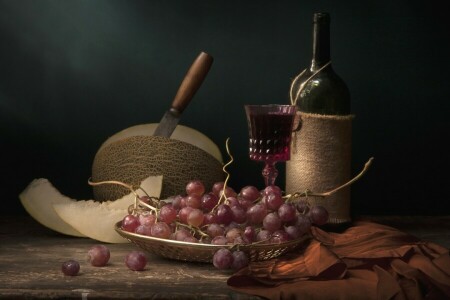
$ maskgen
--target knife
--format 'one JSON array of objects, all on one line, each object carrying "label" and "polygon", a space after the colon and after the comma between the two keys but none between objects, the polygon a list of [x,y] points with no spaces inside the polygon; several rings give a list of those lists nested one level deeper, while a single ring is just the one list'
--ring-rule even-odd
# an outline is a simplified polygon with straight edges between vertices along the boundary
[{"label": "knife", "polygon": [[213,62],[213,57],[204,52],[201,52],[191,66],[185,76],[174,98],[170,109],[165,113],[153,134],[155,136],[161,136],[169,138],[172,134],[179,122],[182,113],[190,102],[204,80]]}]

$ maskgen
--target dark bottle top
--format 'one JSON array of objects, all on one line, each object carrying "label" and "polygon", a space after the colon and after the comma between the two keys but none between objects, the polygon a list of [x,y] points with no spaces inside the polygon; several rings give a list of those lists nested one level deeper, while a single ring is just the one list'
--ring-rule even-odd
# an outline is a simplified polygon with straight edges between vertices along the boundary
[{"label": "dark bottle top", "polygon": [[313,19],[313,49],[312,61],[310,67],[299,74],[292,84],[291,89],[291,98],[297,105],[300,111],[310,113],[314,113],[326,115],[348,115],[351,111],[350,95],[348,87],[345,83],[335,72],[332,67],[330,57],[330,17],[328,13],[315,13]]}]

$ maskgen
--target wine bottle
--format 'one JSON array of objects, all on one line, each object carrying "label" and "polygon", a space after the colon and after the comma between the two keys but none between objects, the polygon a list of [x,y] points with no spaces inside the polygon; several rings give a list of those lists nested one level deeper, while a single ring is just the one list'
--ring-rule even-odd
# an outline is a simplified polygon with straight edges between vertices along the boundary
[{"label": "wine bottle", "polygon": [[[299,131],[294,133],[291,149],[291,160],[286,163],[286,192],[291,193],[309,190],[313,193],[323,193],[342,185],[350,180],[351,170],[351,124],[353,117],[351,110],[350,92],[346,84],[333,69],[331,64],[330,43],[330,14],[321,12],[313,15],[313,23],[312,60],[310,66],[295,77],[291,84],[290,93],[291,103],[297,105],[299,118],[302,123]],[[307,197],[312,205],[322,205],[329,211],[329,224],[346,224],[351,221],[350,206],[350,187],[346,187],[327,197]]]},{"label": "wine bottle", "polygon": [[333,69],[331,64],[330,43],[330,15],[327,13],[315,13],[313,19],[313,24],[312,59],[310,67],[300,74],[293,83],[290,93],[294,95],[294,99],[299,109],[304,112],[328,115],[346,115],[350,114],[350,106],[351,106],[349,89],[345,83]]}]

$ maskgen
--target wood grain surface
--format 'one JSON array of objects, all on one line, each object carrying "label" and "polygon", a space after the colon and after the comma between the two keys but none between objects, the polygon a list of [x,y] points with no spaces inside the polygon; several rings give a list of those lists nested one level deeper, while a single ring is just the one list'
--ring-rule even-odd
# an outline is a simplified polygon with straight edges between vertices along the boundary
[{"label": "wood grain surface", "polygon": [[[231,274],[214,268],[211,264],[185,262],[166,259],[149,254],[147,268],[141,272],[130,271],[124,264],[125,254],[138,248],[131,244],[109,244],[111,255],[110,263],[104,267],[92,267],[86,260],[87,250],[98,242],[91,239],[70,237],[62,235],[44,227],[29,217],[3,217],[0,221],[0,299],[220,299],[259,299],[258,297],[237,293],[228,288],[226,281]],[[422,239],[435,242],[450,249],[450,217],[431,217],[379,216],[361,218],[392,226],[410,233]],[[77,259],[81,266],[79,275],[74,277],[64,276],[61,270],[61,263],[69,259]]]}]

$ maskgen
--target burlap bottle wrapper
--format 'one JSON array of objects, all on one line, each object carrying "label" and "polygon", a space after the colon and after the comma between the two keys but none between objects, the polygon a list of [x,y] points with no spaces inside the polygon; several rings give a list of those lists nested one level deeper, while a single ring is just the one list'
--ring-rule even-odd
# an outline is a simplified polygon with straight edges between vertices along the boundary
[{"label": "burlap bottle wrapper", "polygon": [[[302,192],[309,190],[318,193],[330,191],[350,180],[351,172],[351,157],[352,123],[353,115],[342,116],[313,114],[298,112],[302,121],[301,130],[293,133],[293,138],[291,148],[291,158],[286,164],[286,193]],[[350,187],[346,187],[327,197],[307,197],[312,205],[323,205],[329,211],[329,223],[337,224],[351,221],[350,210]]]}]

